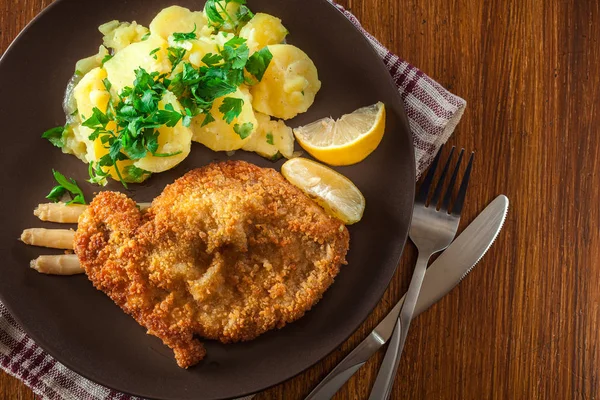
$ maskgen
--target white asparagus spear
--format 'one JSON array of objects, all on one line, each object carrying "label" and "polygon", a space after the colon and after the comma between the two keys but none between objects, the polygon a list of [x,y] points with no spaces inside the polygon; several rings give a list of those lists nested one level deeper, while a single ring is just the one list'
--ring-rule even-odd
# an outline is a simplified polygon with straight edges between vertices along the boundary
[{"label": "white asparagus spear", "polygon": [[65,203],[45,203],[39,205],[34,211],[34,215],[38,217],[41,221],[46,221],[62,223],[77,223],[80,215],[84,212],[87,207],[86,205],[73,204],[69,205]]},{"label": "white asparagus spear", "polygon": [[[77,223],[80,215],[86,210],[87,206],[85,205],[74,204],[68,205],[65,203],[46,203],[38,205],[33,214],[43,221],[62,223]],[[151,203],[139,203],[140,210],[148,209]]]},{"label": "white asparagus spear", "polygon": [[61,249],[73,249],[73,244],[75,231],[68,229],[55,229],[33,228],[25,229],[21,235],[21,239],[25,244],[43,247]]},{"label": "white asparagus spear", "polygon": [[31,261],[30,266],[32,268],[43,274],[60,275],[72,275],[85,273],[84,272],[80,265],[76,255],[72,254],[73,255],[54,255],[50,256],[46,255],[41,256],[36,259]]}]

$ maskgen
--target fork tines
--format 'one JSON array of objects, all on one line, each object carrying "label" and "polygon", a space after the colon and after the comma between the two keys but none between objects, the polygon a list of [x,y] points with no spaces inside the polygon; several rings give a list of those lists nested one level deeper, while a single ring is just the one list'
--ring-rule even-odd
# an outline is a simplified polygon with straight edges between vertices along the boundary
[{"label": "fork tines", "polygon": [[453,145],[449,156],[443,168],[439,179],[429,202],[427,201],[441,155],[444,146],[441,147],[432,163],[416,197],[415,202],[426,206],[427,207],[432,206],[440,211],[459,216],[462,210],[472,168],[474,156],[474,152],[471,153],[468,164],[462,179],[459,190],[451,209],[450,204],[453,191],[465,151],[461,149],[456,164],[440,206],[440,198],[455,150]]}]

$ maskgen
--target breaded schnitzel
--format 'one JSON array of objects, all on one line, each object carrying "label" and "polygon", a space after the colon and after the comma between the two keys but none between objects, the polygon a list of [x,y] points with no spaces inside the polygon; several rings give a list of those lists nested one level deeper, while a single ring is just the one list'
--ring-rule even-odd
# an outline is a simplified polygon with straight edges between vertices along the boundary
[{"label": "breaded schnitzel", "polygon": [[241,160],[213,164],[191,171],[165,188],[146,212],[140,212],[134,201],[120,193],[106,192],[99,193],[80,218],[74,247],[83,268],[95,287],[104,292],[128,314],[174,350],[178,366],[186,368],[200,362],[206,351],[195,335],[225,343],[252,339],[267,331],[298,319],[317,302],[332,283],[345,259],[349,244],[349,234],[343,223],[330,216],[297,188],[290,184],[275,170],[257,167]]}]

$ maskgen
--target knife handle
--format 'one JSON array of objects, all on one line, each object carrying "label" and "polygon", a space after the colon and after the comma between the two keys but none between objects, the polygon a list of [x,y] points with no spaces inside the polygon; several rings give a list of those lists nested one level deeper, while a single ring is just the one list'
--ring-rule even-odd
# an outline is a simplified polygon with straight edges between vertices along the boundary
[{"label": "knife handle", "polygon": [[304,400],[329,400],[354,374],[357,370],[361,368],[372,355],[383,345],[385,341],[375,333],[373,332],[364,340],[335,367],[310,393]]}]

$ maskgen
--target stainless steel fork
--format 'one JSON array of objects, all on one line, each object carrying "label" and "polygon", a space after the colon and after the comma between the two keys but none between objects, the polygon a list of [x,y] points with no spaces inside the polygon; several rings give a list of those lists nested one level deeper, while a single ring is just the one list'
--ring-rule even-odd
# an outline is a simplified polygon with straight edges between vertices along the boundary
[{"label": "stainless steel fork", "polygon": [[382,364],[368,400],[382,400],[390,397],[401,355],[430,257],[434,254],[443,250],[449,246],[456,235],[465,198],[473,162],[474,153],[471,154],[467,168],[461,183],[457,197],[451,209],[450,204],[453,189],[457,179],[458,171],[464,155],[464,149],[461,150],[457,163],[439,209],[438,205],[445,180],[455,149],[453,147],[429,203],[427,201],[441,153],[441,149],[432,164],[415,200],[412,223],[409,235],[418,250],[418,258],[407,294]]}]

